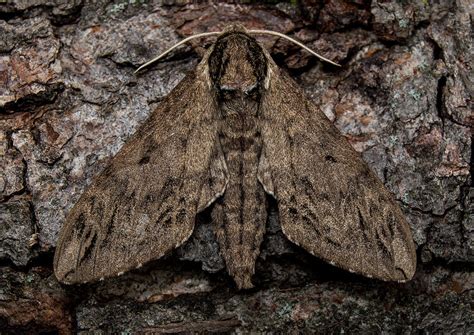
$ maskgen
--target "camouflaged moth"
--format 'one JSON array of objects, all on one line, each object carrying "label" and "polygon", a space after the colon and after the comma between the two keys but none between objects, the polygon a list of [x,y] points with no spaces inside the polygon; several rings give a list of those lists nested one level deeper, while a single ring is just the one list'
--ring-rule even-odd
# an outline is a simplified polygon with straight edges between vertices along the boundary
[{"label": "camouflaged moth", "polygon": [[382,183],[330,121],[305,95],[290,77],[276,65],[268,53],[251,35],[259,31],[248,31],[237,24],[224,30],[196,68],[168,95],[95,180],[72,209],[60,234],[54,262],[55,274],[60,281],[70,283],[91,281],[119,274],[161,257],[187,240],[193,232],[196,215],[206,209],[211,210],[215,232],[227,269],[239,288],[249,288],[266,226],[268,197],[273,197],[277,203],[282,231],[287,238],[312,254],[337,266],[367,276],[385,280],[406,281],[413,277],[416,266],[415,249],[410,230],[399,207]]}]

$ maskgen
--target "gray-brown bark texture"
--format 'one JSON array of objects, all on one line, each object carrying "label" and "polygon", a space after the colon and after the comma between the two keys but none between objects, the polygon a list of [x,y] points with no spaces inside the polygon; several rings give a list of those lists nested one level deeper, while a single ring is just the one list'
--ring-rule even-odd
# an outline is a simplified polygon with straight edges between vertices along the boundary
[{"label": "gray-brown bark texture", "polygon": [[[131,333],[143,331],[170,333],[210,332],[379,333],[474,332],[473,299],[474,230],[471,144],[472,136],[472,9],[469,1],[348,1],[336,0],[270,4],[228,4],[200,5],[168,2],[122,1],[58,1],[38,0],[0,3],[0,190],[0,333],[31,332],[85,333],[90,331]],[[227,273],[207,217],[200,217],[190,241],[168,256],[131,273],[96,284],[69,286],[60,285],[52,273],[52,256],[65,216],[91,181],[177,83],[195,67],[212,38],[179,49],[141,75],[132,74],[135,68],[182,38],[198,32],[221,30],[229,21],[239,21],[248,28],[276,30],[295,37],[326,57],[344,65],[339,69],[321,64],[312,56],[287,42],[269,37],[259,37],[278,65],[291,75],[360,153],[394,196],[408,220],[417,246],[418,266],[413,281],[402,284],[367,279],[330,266],[292,244],[284,237],[273,205],[255,270],[253,290],[238,291]]]}]

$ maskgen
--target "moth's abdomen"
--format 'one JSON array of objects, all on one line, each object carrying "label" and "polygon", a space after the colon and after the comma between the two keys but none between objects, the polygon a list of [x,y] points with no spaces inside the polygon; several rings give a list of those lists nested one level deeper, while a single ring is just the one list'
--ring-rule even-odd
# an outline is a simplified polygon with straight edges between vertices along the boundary
[{"label": "moth's abdomen", "polygon": [[252,287],[251,278],[254,272],[255,264],[265,229],[266,217],[266,206],[264,189],[257,180],[257,170],[262,144],[255,115],[240,115],[223,119],[220,134],[220,141],[227,165],[229,176],[229,181],[225,192],[223,196],[213,209],[213,218],[216,225],[217,237],[230,274],[233,276],[239,288],[247,288]]}]

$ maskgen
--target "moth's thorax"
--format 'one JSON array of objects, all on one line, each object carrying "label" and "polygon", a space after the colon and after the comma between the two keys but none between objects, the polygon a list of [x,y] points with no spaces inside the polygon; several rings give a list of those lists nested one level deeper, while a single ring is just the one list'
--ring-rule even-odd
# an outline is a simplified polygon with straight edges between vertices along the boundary
[{"label": "moth's thorax", "polygon": [[253,67],[247,56],[248,50],[236,41],[234,40],[230,40],[228,46],[224,51],[224,57],[226,62],[224,70],[221,75],[218,85],[220,90],[248,92],[258,85],[258,81]]},{"label": "moth's thorax", "polygon": [[245,98],[258,92],[263,86],[267,68],[267,62],[262,49],[253,37],[247,35],[241,32],[231,32],[220,37],[216,42],[212,52],[209,57],[209,71],[213,86],[220,93],[231,95],[237,98]]}]

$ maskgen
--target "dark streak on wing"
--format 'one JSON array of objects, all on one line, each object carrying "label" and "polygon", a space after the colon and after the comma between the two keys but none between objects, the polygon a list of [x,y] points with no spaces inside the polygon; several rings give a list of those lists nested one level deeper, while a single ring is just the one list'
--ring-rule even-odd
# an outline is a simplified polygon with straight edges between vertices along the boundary
[{"label": "dark streak on wing", "polygon": [[357,209],[358,217],[358,221],[360,229],[360,230],[363,234],[366,240],[370,240],[370,233],[368,233],[372,230],[370,228],[366,223],[366,222],[363,217],[359,208]]}]

